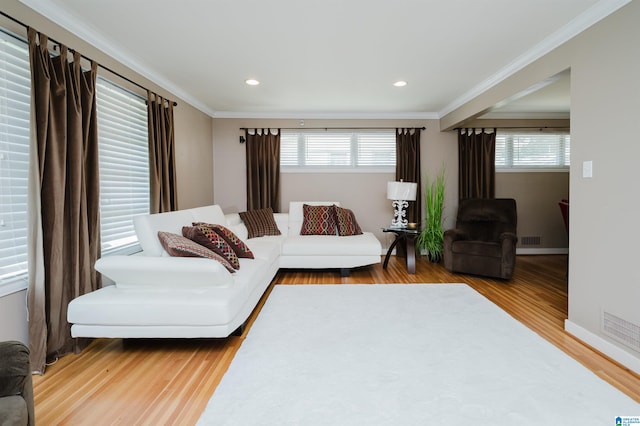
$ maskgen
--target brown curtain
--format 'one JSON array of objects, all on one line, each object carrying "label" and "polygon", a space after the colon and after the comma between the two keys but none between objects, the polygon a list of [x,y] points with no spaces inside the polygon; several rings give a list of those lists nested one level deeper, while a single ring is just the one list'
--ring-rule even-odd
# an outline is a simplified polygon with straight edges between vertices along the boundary
[{"label": "brown curtain", "polygon": [[421,214],[422,208],[421,193],[422,195],[421,184],[420,155],[420,143],[421,129],[396,129],[396,173],[395,177],[396,181],[404,180],[406,182],[417,182],[417,190],[416,201],[410,201],[407,211],[407,216],[408,222],[421,223]]},{"label": "brown curtain", "polygon": [[173,102],[166,100],[150,91],[147,91],[148,124],[150,176],[150,213],[157,213],[173,211],[178,209],[177,196],[177,183],[175,165],[175,146],[174,129]]},{"label": "brown curtain", "polygon": [[36,222],[30,220],[30,235],[40,234],[29,243],[42,242],[41,254],[42,280],[29,278],[29,333],[32,368],[38,372],[44,372],[46,360],[80,349],[74,343],[66,317],[68,304],[73,298],[100,288],[100,281],[92,266],[100,255],[98,149],[95,88],[97,64],[92,61],[90,71],[83,71],[80,64],[81,55],[74,52],[72,63],[67,60],[69,52],[66,46],[60,46],[60,56],[52,57],[48,52],[48,37],[29,28],[28,33],[32,83],[32,140],[30,161],[37,166],[39,181],[30,183],[30,190],[39,192],[40,211]]},{"label": "brown curtain", "polygon": [[269,129],[256,129],[253,134],[245,129],[246,150],[247,207],[247,211],[271,207],[274,212],[280,212],[280,128],[275,134]]},{"label": "brown curtain", "polygon": [[459,199],[474,198],[495,198],[495,148],[496,132],[494,128],[493,133],[486,133],[483,128],[479,133],[474,129],[459,129],[458,141],[459,171]]}]

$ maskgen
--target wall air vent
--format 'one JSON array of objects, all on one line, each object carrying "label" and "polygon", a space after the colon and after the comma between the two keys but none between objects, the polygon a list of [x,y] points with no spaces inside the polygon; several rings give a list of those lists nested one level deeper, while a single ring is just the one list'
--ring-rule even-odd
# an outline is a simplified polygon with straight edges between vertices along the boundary
[{"label": "wall air vent", "polygon": [[603,311],[602,322],[602,331],[608,336],[636,351],[640,352],[640,325],[638,325],[618,317],[608,312]]},{"label": "wall air vent", "polygon": [[522,246],[540,246],[541,242],[541,237],[539,236],[522,236],[524,237],[519,237],[519,241]]}]

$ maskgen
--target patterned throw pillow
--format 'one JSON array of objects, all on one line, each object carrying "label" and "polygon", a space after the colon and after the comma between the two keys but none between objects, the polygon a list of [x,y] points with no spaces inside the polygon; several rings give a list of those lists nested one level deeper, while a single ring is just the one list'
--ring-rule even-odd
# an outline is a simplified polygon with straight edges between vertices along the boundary
[{"label": "patterned throw pillow", "polygon": [[236,272],[227,259],[223,257],[203,246],[188,239],[183,236],[167,232],[159,231],[158,236],[163,247],[171,256],[182,257],[200,257],[207,258],[218,261],[221,264],[231,273]]},{"label": "patterned throw pillow", "polygon": [[216,233],[227,242],[227,243],[234,251],[238,258],[246,258],[253,259],[254,255],[248,246],[235,234],[225,226],[217,224],[210,224],[202,222],[194,222],[193,225],[198,227],[207,228]]},{"label": "patterned throw pillow", "polygon": [[211,250],[227,259],[234,269],[239,269],[240,265],[238,257],[232,247],[219,235],[211,228],[207,226],[186,226],[182,228],[182,232],[183,236]]},{"label": "patterned throw pillow", "polygon": [[302,235],[337,235],[337,228],[335,214],[334,205],[315,206],[311,205],[303,204],[303,221],[300,233]]},{"label": "patterned throw pillow", "polygon": [[338,228],[338,235],[343,236],[359,235],[363,233],[359,225],[356,220],[355,215],[352,210],[339,207],[335,206],[336,219]]},{"label": "patterned throw pillow", "polygon": [[240,217],[247,227],[248,233],[248,238],[252,238],[273,235],[282,235],[275,221],[272,208],[263,208],[265,209],[252,210],[239,213]]}]

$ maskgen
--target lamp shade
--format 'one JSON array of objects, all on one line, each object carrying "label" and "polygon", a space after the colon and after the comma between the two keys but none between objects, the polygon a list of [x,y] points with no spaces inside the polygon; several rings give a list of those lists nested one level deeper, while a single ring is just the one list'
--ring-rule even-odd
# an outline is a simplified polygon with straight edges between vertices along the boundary
[{"label": "lamp shade", "polygon": [[416,201],[417,183],[392,181],[387,183],[387,198],[390,200],[399,200]]}]

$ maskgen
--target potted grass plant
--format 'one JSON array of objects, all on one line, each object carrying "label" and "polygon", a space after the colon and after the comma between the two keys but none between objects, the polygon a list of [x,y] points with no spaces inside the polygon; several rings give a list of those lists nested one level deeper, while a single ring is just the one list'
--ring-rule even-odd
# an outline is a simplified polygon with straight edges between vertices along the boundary
[{"label": "potted grass plant", "polygon": [[441,260],[443,249],[443,240],[444,230],[442,224],[442,218],[444,206],[445,182],[445,169],[443,164],[441,171],[432,182],[427,176],[425,187],[425,214],[426,212],[425,224],[420,233],[417,240],[418,248],[426,252],[430,261],[437,263]]}]

